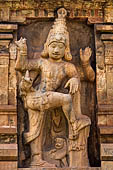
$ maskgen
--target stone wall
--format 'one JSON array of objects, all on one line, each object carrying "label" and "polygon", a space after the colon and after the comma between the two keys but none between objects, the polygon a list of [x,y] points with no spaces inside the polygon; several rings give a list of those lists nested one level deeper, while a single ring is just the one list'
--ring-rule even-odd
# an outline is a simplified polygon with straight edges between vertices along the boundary
[{"label": "stone wall", "polygon": [[13,169],[17,167],[17,162],[18,156],[17,151],[18,153],[17,138],[17,122],[16,101],[16,80],[15,63],[15,59],[16,55],[15,54],[15,50],[12,44],[11,43],[14,39],[15,41],[15,32],[17,29],[17,24],[7,24],[3,23],[5,24],[0,24],[0,161],[0,167],[4,167],[5,166],[12,167]]},{"label": "stone wall", "polygon": [[[100,166],[100,158],[101,160],[101,166],[104,170],[105,168],[109,169],[113,165],[113,154],[112,150],[113,136],[113,89],[112,85],[113,79],[112,77],[113,71],[112,47],[113,43],[113,4],[112,0],[57,0],[59,1],[53,0],[4,0],[4,2],[0,0],[0,70],[0,168],[4,170],[8,168],[12,170],[17,169],[18,151],[19,149],[19,164],[22,165],[20,161],[25,160],[22,145],[21,135],[24,130],[23,115],[22,116],[23,108],[19,106],[19,102],[17,106],[17,97],[19,100],[19,96],[17,94],[17,81],[15,69],[16,47],[14,41],[18,39],[24,35],[24,29],[28,28],[31,29],[35,27],[36,23],[44,23],[48,26],[44,36],[42,36],[41,42],[45,41],[47,34],[53,21],[56,16],[56,10],[61,7],[65,7],[68,12],[68,26],[69,30],[73,29],[73,34],[77,35],[75,27],[73,27],[73,23],[84,25],[81,29],[81,31],[88,27],[91,29],[89,33],[91,33],[92,37],[92,41],[89,41],[86,46],[89,45],[93,50],[93,54],[91,60],[92,65],[96,72],[96,83],[90,84],[83,78],[83,89],[85,95],[81,96],[82,100],[82,106],[85,110],[92,120],[91,134],[89,140],[89,152],[90,162],[92,166]],[[43,48],[42,44],[38,44],[39,48],[33,48],[33,43],[37,45],[38,41],[34,42],[29,39],[29,35],[26,34],[28,40],[29,56],[32,58],[34,51],[39,55]],[[77,59],[77,63],[79,64],[79,59],[75,56],[79,56],[79,49],[78,40],[76,39],[71,41],[71,49],[75,58],[73,60]],[[17,114],[18,116],[18,138],[19,148],[17,142]],[[86,42],[82,43],[79,42],[79,44],[83,45],[82,48],[84,48]],[[89,113],[86,107],[85,109],[86,104],[90,104],[89,105]],[[84,102],[88,95],[89,97],[86,103]],[[92,149],[94,150],[94,154],[92,154]],[[83,36],[83,33],[78,35]],[[86,91],[88,87],[89,91]],[[89,103],[91,98],[91,104]],[[18,108],[18,114],[16,113]],[[41,32],[41,28],[40,30],[39,35]],[[81,75],[82,77],[82,73],[80,70]],[[75,42],[75,46],[73,45]]]}]

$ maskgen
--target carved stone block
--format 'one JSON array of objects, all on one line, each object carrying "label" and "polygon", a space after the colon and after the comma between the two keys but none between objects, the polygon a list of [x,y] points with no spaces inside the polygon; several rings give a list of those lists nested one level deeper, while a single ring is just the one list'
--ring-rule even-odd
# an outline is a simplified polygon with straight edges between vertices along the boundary
[{"label": "carved stone block", "polygon": [[101,104],[106,103],[107,97],[107,85],[106,81],[107,83],[106,78],[106,74],[104,70],[101,70],[97,68],[97,76],[96,74],[97,78],[97,92],[98,104]]},{"label": "carved stone block", "polygon": [[5,114],[1,115],[0,113],[0,126],[8,126],[9,124],[8,115],[3,115]]},{"label": "carved stone block", "polygon": [[7,8],[2,8],[0,18],[2,21],[8,21],[9,20],[10,12],[10,8],[5,7]]},{"label": "carved stone block", "polygon": [[113,161],[102,161],[101,164],[101,169],[104,170],[112,170],[113,168]]},{"label": "carved stone block", "polygon": [[107,125],[107,116],[105,115],[98,115],[98,125]]},{"label": "carved stone block", "polygon": [[8,144],[11,143],[9,144],[16,143],[17,143],[17,135],[13,133],[14,134],[0,134],[0,144]]},{"label": "carved stone block", "polygon": [[17,166],[17,161],[0,161],[0,170],[17,170],[18,169]]},{"label": "carved stone block", "polygon": [[0,65],[0,104],[8,104],[8,65]]},{"label": "carved stone block", "polygon": [[102,34],[100,39],[104,41],[105,40],[113,40],[113,34]]},{"label": "carved stone block", "polygon": [[17,30],[17,25],[15,24],[0,24],[0,32],[8,32],[6,31],[13,32],[15,30]]},{"label": "carved stone block", "polygon": [[113,95],[113,73],[112,72],[108,72],[107,75],[106,79],[107,77],[107,97],[108,103],[112,103]]},{"label": "carved stone block", "polygon": [[106,143],[102,143],[101,146],[101,160],[113,160],[113,144],[109,143],[104,144]]},{"label": "carved stone block", "polygon": [[12,45],[11,43],[9,49],[10,55],[10,59],[15,60],[16,58],[17,49],[16,51],[16,45],[12,43]]},{"label": "carved stone block", "polygon": [[10,41],[11,40],[0,40],[0,54],[4,55],[3,54],[9,55],[8,54],[9,50],[8,49]]},{"label": "carved stone block", "polygon": [[13,39],[13,35],[11,34],[5,33],[7,34],[1,33],[0,36],[0,40],[2,40],[7,39],[5,40],[9,39]]},{"label": "carved stone block", "polygon": [[[9,54],[5,53],[4,55],[4,53],[0,53],[0,65],[9,65]],[[1,48],[0,50],[1,52]]]},{"label": "carved stone block", "polygon": [[111,104],[99,104],[98,107],[99,114],[104,113],[102,114],[106,114],[103,112],[106,112],[108,114],[112,114],[113,112],[113,105]]},{"label": "carved stone block", "polygon": [[0,105],[0,112],[4,112],[4,114],[8,114],[8,113],[12,114],[16,114],[16,109],[17,109],[15,105]]},{"label": "carved stone block", "polygon": [[9,70],[9,88],[14,88],[15,89],[16,88],[16,84],[17,82],[16,77],[15,64],[15,60],[10,60],[10,61],[9,65],[10,63]]},{"label": "carved stone block", "polygon": [[[4,109],[2,105],[0,109],[1,110],[0,113],[0,118],[1,116],[0,123],[0,134],[8,134],[6,135],[10,134],[9,135],[11,134],[16,135],[17,131],[17,115],[15,110],[15,113],[13,109],[14,107],[11,108],[11,107],[8,107],[4,105]],[[4,110],[5,107],[6,110]],[[7,111],[8,108],[10,109],[8,110]]]},{"label": "carved stone block", "polygon": [[0,127],[0,134],[17,134],[17,127],[13,126],[3,126],[5,127]]},{"label": "carved stone block", "polygon": [[16,84],[17,82],[16,77],[15,64],[15,60],[10,59],[9,75],[9,79],[8,94],[8,103],[12,105],[16,105]]},{"label": "carved stone block", "polygon": [[111,126],[99,126],[101,136],[102,135],[112,135],[113,133],[113,127]]},{"label": "carved stone block", "polygon": [[10,126],[14,126],[17,127],[17,115],[9,115],[9,124]]},{"label": "carved stone block", "polygon": [[112,6],[113,5],[109,6],[108,7],[104,9],[104,22],[106,22],[110,23],[111,22],[112,24],[113,20],[113,10]]},{"label": "carved stone block", "polygon": [[113,45],[113,42],[111,41],[104,41],[105,47],[105,64],[113,64],[113,47],[112,49]]},{"label": "carved stone block", "polygon": [[113,25],[109,25],[99,24],[97,25],[96,26],[96,30],[98,33],[98,31],[106,33],[104,32],[113,32]]},{"label": "carved stone block", "polygon": [[72,167],[74,168],[37,168],[39,169],[35,168],[18,168],[18,170],[101,170],[101,168],[97,167],[85,167],[81,168],[77,167]]},{"label": "carved stone block", "polygon": [[113,126],[113,115],[107,115],[107,125],[109,126]]},{"label": "carved stone block", "polygon": [[17,150],[17,144],[0,144],[0,160],[17,160],[18,153]]}]

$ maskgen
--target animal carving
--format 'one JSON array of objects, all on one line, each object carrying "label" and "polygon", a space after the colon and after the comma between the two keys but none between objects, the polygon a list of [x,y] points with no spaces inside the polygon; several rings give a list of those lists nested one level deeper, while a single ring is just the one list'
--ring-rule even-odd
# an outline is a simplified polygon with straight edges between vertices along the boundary
[{"label": "animal carving", "polygon": [[27,48],[26,39],[21,37],[19,41],[15,41],[16,47],[17,45],[17,50],[22,54],[27,55]]}]

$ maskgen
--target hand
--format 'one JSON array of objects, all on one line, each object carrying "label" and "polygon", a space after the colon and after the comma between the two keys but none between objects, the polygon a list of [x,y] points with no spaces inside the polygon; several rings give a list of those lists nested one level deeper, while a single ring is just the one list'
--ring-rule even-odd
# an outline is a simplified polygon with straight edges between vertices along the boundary
[{"label": "hand", "polygon": [[86,46],[85,50],[80,49],[80,58],[83,64],[84,63],[88,63],[91,55],[92,53],[91,48],[87,47]]},{"label": "hand", "polygon": [[72,78],[66,83],[65,88],[70,87],[70,89],[69,93],[73,94],[78,91],[79,84],[79,80],[76,78]]},{"label": "hand", "polygon": [[19,41],[15,41],[15,43],[17,47],[17,49],[21,54],[26,55],[27,55],[27,48],[26,39],[21,37]]}]

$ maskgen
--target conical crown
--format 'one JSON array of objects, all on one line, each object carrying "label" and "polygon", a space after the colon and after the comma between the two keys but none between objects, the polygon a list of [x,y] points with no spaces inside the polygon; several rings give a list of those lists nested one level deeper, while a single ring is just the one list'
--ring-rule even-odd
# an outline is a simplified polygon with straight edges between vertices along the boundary
[{"label": "conical crown", "polygon": [[51,42],[55,41],[59,41],[65,44],[66,44],[67,34],[68,33],[67,30],[66,23],[65,19],[67,15],[67,11],[63,8],[61,8],[57,11],[58,17],[55,21],[53,26],[52,27],[52,28],[49,33],[48,38],[48,46]]},{"label": "conical crown", "polygon": [[54,23],[48,35],[47,40],[44,46],[44,50],[42,54],[43,57],[44,55],[45,50],[47,50],[48,46],[53,42],[60,42],[64,44],[65,46],[65,54],[64,58],[67,60],[71,60],[72,58],[71,53],[70,55],[69,40],[69,34],[67,30],[66,21],[67,12],[64,8],[60,8],[57,12],[58,16],[58,18],[56,18]]}]

